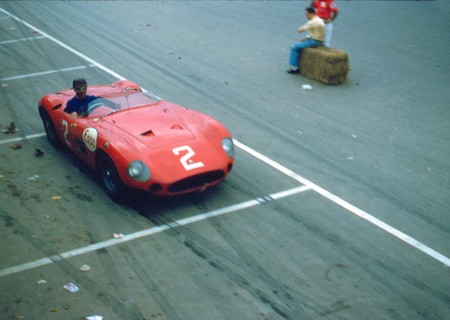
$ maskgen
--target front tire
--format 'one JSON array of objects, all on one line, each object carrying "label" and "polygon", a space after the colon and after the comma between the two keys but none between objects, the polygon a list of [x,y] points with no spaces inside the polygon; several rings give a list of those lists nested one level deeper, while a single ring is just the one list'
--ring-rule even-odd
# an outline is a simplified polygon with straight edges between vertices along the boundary
[{"label": "front tire", "polygon": [[126,188],[120,177],[114,164],[112,160],[105,154],[101,154],[98,164],[98,170],[100,181],[102,185],[105,189],[108,195],[115,201],[123,201],[126,189]]}]

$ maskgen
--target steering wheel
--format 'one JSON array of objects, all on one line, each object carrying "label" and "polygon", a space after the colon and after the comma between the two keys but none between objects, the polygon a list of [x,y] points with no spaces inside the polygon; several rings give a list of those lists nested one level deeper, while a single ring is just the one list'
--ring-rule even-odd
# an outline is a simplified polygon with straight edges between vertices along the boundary
[{"label": "steering wheel", "polygon": [[99,99],[95,99],[92,103],[89,104],[87,109],[85,113],[83,113],[87,116],[93,112],[96,109],[103,106],[110,108],[114,110],[118,110],[121,108],[120,107],[110,100],[102,98],[97,98]]}]

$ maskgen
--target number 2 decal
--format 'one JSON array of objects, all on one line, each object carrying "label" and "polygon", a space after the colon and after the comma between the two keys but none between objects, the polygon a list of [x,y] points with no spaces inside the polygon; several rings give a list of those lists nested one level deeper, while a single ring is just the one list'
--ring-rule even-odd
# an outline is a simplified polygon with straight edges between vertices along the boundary
[{"label": "number 2 decal", "polygon": [[70,146],[71,144],[67,137],[68,133],[68,124],[67,120],[63,119],[62,121],[62,125],[64,128],[64,138],[66,143]]},{"label": "number 2 decal", "polygon": [[191,159],[195,154],[191,147],[187,146],[180,146],[182,147],[177,147],[172,150],[175,155],[180,155],[180,153],[185,152],[187,152],[180,159],[180,161],[183,166],[187,171],[190,170],[202,167],[204,166],[203,162],[195,162]]}]

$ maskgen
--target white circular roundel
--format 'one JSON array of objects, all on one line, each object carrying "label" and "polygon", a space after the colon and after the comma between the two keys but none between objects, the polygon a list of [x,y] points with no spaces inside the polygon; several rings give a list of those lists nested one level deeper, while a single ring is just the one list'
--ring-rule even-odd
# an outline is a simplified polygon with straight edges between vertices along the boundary
[{"label": "white circular roundel", "polygon": [[97,143],[97,138],[98,134],[96,129],[92,128],[87,128],[83,131],[83,135],[82,133],[83,140],[86,146],[91,152],[95,152]]}]

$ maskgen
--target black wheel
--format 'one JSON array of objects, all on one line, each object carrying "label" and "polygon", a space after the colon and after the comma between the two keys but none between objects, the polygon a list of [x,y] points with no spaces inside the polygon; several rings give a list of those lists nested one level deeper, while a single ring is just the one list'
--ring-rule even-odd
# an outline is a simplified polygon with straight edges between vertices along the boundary
[{"label": "black wheel", "polygon": [[44,108],[40,108],[39,111],[41,119],[42,119],[47,138],[52,145],[57,148],[61,146],[55,127],[48,113]]},{"label": "black wheel", "polygon": [[98,164],[98,168],[99,176],[101,183],[110,197],[115,201],[119,201],[123,200],[126,189],[122,181],[112,160],[106,155],[102,154],[100,157]]}]

